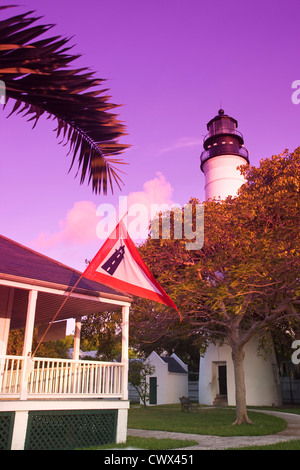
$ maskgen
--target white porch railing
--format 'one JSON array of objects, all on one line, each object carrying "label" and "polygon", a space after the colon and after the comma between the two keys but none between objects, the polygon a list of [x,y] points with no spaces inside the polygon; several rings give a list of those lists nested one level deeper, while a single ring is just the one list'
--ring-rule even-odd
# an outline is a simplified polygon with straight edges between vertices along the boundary
[{"label": "white porch railing", "polygon": [[0,399],[15,398],[25,399],[50,398],[124,398],[123,377],[124,367],[123,363],[91,361],[78,361],[65,359],[45,358],[36,358],[32,359],[20,356],[6,356],[0,358]]}]

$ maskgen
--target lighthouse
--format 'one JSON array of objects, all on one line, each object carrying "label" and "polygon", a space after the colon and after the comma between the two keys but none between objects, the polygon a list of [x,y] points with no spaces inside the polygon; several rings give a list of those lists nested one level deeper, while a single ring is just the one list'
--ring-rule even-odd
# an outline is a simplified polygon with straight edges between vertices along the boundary
[{"label": "lighthouse", "polygon": [[[236,120],[226,114],[221,108],[216,116],[207,123],[208,134],[204,138],[204,149],[200,157],[202,170],[205,176],[205,199],[215,198],[223,201],[228,195],[235,196],[240,186],[244,183],[244,178],[236,167],[249,163],[248,151],[244,146],[244,140],[242,134],[237,130],[238,124]],[[228,344],[218,341],[208,345],[205,355],[200,357],[199,372],[199,403],[208,405],[223,406],[236,406],[234,371],[232,357],[232,351]],[[247,406],[281,406],[282,402],[279,377],[278,378],[276,357],[273,349],[267,359],[258,353],[259,345],[259,336],[255,336],[244,345],[245,357],[244,363],[245,371],[245,383],[247,391]]]},{"label": "lighthouse", "polygon": [[208,133],[204,138],[203,145],[204,149],[200,157],[200,167],[205,176],[205,199],[214,198],[224,200],[228,195],[235,196],[240,186],[244,183],[244,179],[237,167],[241,165],[249,163],[249,157],[248,152],[244,145],[243,135],[237,130],[238,124],[237,120],[225,114],[223,109],[220,109],[215,117],[208,122],[207,127]]},{"label": "lighthouse", "polygon": [[125,245],[120,245],[119,249],[115,249],[115,251],[105,263],[101,266],[108,274],[113,275],[123,259],[125,255]]}]

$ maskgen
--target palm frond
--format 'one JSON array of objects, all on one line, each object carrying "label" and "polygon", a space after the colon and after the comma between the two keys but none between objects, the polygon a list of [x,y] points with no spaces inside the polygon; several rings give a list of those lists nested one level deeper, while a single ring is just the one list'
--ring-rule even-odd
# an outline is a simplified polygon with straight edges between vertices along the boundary
[{"label": "palm frond", "polygon": [[[69,64],[81,56],[70,53],[70,39],[57,36],[41,39],[41,35],[49,31],[55,25],[32,25],[41,17],[31,17],[33,11],[0,20],[0,77],[5,83],[7,101],[10,97],[15,103],[9,116],[16,113],[26,117],[36,125],[40,117],[45,113],[57,121],[56,135],[64,145],[69,144],[72,157],[70,167],[77,166],[81,184],[87,179],[94,192],[107,194],[108,185],[113,193],[114,183],[120,188],[122,181],[118,173],[122,172],[115,167],[125,163],[117,157],[129,146],[118,143],[118,139],[125,135],[125,127],[111,111],[118,106],[109,102],[108,89],[98,89],[104,80],[95,78],[94,73],[85,68],[71,68]],[[1,6],[0,11],[10,7]]]}]

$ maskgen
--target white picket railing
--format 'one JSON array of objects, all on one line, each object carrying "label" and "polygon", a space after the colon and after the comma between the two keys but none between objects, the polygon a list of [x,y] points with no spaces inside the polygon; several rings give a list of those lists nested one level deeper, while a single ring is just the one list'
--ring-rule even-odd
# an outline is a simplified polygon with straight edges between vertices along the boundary
[{"label": "white picket railing", "polygon": [[124,394],[123,385],[123,374],[124,368],[123,363],[91,361],[78,361],[65,359],[43,358],[36,358],[32,359],[20,356],[6,356],[0,358],[0,398],[19,398],[24,399],[31,398],[73,398],[77,397],[86,398],[123,398]]}]

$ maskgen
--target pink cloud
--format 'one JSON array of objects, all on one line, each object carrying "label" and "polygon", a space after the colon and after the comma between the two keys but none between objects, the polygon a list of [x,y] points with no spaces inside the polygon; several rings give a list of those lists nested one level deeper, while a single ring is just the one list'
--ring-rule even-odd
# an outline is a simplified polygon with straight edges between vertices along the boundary
[{"label": "pink cloud", "polygon": [[172,198],[173,189],[170,183],[169,183],[161,172],[157,172],[155,178],[144,183],[143,187],[143,191],[139,191],[130,193],[127,200],[128,212],[128,228],[129,234],[134,241],[139,242],[148,237],[149,225],[151,220],[156,213],[160,210],[164,211],[173,204]]},{"label": "pink cloud", "polygon": [[97,227],[97,234],[99,239],[104,240],[109,236],[115,227],[116,224],[127,212],[128,214],[124,221],[127,225],[130,237],[135,241],[140,241],[147,238],[149,225],[152,216],[160,210],[164,211],[173,204],[172,198],[173,189],[171,185],[166,179],[162,173],[157,172],[155,178],[144,183],[143,190],[132,192],[127,196],[120,196],[118,208],[104,203],[98,206],[97,213],[99,217],[99,221]]},{"label": "pink cloud", "polygon": [[[76,201],[72,208],[67,211],[65,218],[58,222],[57,230],[51,233],[45,231],[41,231],[37,238],[30,244],[33,248],[48,255],[49,256],[73,267],[80,266],[81,270],[85,259],[93,256],[100,247],[103,242],[110,234],[119,220],[124,214],[120,206],[116,207],[110,204],[104,204],[97,207],[92,201]],[[135,242],[139,242],[146,237],[151,216],[151,207],[156,204],[157,205],[167,204],[172,206],[172,198],[173,189],[170,183],[166,179],[164,175],[158,172],[154,178],[145,182],[141,191],[132,192],[127,196],[122,196],[122,200],[126,200],[126,209],[129,213],[128,220],[128,227],[129,233]],[[108,206],[112,209],[109,214],[104,215],[104,209]],[[104,229],[101,234],[99,228],[102,223]]]},{"label": "pink cloud", "polygon": [[96,234],[96,227],[98,220],[96,214],[96,205],[90,201],[79,201],[74,203],[73,207],[68,211],[65,218],[58,223],[60,229],[56,232],[51,234],[44,231],[40,233],[34,243],[40,248],[51,248],[59,244],[83,245],[97,239]]},{"label": "pink cloud", "polygon": [[144,183],[143,187],[143,191],[132,192],[128,196],[128,207],[134,204],[140,203],[145,205],[150,208],[151,204],[172,204],[173,202],[171,198],[173,191],[171,184],[167,181],[165,177],[161,172],[157,172],[155,178]]}]

